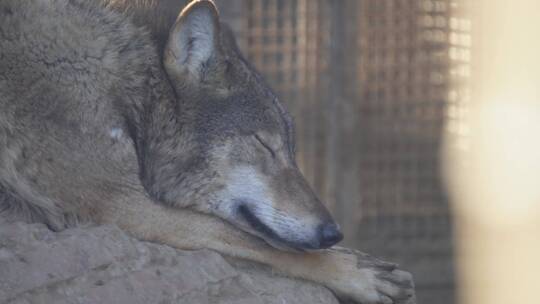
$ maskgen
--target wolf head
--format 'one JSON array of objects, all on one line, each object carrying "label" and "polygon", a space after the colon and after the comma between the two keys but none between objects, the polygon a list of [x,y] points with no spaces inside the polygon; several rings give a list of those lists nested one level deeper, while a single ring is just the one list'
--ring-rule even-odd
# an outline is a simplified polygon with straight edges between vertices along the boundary
[{"label": "wolf head", "polygon": [[181,12],[171,30],[164,49],[163,64],[176,95],[175,115],[152,124],[176,124],[175,129],[167,136],[160,134],[155,136],[169,139],[152,143],[147,153],[142,176],[146,187],[156,199],[172,206],[190,207],[222,218],[243,230],[260,237],[278,249],[305,250],[327,248],[339,242],[343,237],[338,226],[306,182],[295,162],[293,125],[290,117],[272,91],[239,52],[231,32],[226,25],[220,23],[217,10],[212,1],[194,1]]}]

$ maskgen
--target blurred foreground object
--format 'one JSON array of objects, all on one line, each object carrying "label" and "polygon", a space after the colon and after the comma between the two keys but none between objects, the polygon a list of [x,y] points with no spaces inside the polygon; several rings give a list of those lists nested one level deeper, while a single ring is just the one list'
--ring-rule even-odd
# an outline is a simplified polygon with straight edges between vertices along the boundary
[{"label": "blurred foreground object", "polygon": [[473,56],[470,112],[463,126],[470,130],[466,145],[456,149],[448,136],[445,151],[445,167],[456,220],[456,229],[459,293],[460,303],[468,304],[487,303],[539,303],[536,293],[540,283],[540,203],[540,58],[540,42],[538,38],[540,27],[540,2],[533,0],[508,1],[504,0],[480,0],[472,6],[473,18]]}]

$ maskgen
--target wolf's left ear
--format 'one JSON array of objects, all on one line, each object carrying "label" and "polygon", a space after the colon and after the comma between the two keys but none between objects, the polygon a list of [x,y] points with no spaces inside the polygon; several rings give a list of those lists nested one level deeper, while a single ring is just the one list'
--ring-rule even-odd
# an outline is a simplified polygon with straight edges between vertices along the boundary
[{"label": "wolf's left ear", "polygon": [[217,55],[218,49],[219,31],[220,29],[218,12],[213,2],[208,0],[195,0],[183,9],[170,32],[164,55],[164,64],[169,75],[175,78],[180,77],[195,77],[196,80],[200,79],[203,69],[211,58]]}]

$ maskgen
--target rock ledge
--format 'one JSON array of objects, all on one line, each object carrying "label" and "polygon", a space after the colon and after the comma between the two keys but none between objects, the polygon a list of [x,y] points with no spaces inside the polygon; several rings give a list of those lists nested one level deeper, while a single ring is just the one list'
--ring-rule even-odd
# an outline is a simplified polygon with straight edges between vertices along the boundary
[{"label": "rock ledge", "polygon": [[168,246],[139,241],[129,236],[115,226],[92,226],[68,229],[57,233],[51,231],[41,224],[5,223],[0,221],[0,303],[53,303],[62,304],[75,303],[79,304],[110,303],[126,304],[169,303],[202,303],[271,304],[296,303],[300,304],[339,303],[332,293],[324,287],[308,282],[275,276],[268,268],[250,263],[227,260],[217,253],[209,250],[189,251],[176,250]]}]

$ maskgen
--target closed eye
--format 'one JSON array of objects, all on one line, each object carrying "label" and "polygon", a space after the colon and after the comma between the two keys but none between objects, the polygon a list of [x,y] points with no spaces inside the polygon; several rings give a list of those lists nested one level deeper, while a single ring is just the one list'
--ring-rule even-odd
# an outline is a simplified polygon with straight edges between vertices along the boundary
[{"label": "closed eye", "polygon": [[272,157],[275,158],[276,156],[276,155],[273,149],[267,144],[263,141],[261,137],[256,134],[254,136],[257,141],[268,151],[269,151]]}]

